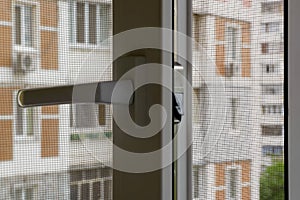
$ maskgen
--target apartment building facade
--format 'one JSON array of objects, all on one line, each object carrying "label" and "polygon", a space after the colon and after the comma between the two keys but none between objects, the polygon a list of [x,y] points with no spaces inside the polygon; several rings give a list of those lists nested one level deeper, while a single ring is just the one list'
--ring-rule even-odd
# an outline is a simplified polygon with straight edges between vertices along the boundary
[{"label": "apartment building facade", "polygon": [[[1,136],[0,145],[0,199],[112,199],[112,176],[111,172],[112,152],[111,139],[112,135],[110,106],[99,105],[66,105],[27,109],[23,110],[16,106],[16,91],[21,88],[41,87],[98,81],[111,80],[112,68],[106,64],[111,61],[111,44],[105,41],[111,33],[111,18],[112,12],[110,0],[76,1],[52,0],[2,0],[0,11],[0,132]],[[228,1],[216,0],[194,0],[193,10],[194,16],[194,38],[197,44],[194,48],[194,67],[200,70],[194,71],[194,151],[193,155],[194,199],[258,199],[259,193],[260,155],[261,147],[256,133],[264,128],[255,119],[263,106],[254,104],[260,94],[256,94],[257,89],[271,82],[257,82],[258,68],[267,65],[257,61],[258,44],[256,44],[259,30],[258,19],[253,19],[260,4],[256,1],[246,0],[241,1],[237,0]],[[213,115],[209,106],[209,89],[211,85],[210,77],[216,77],[220,88],[225,88],[226,120],[217,138],[210,138],[207,145],[203,145],[210,126],[216,126],[206,121]],[[265,106],[265,110],[273,108]],[[270,90],[265,86],[266,93]],[[262,55],[261,60],[265,60]]]},{"label": "apartment building facade", "polygon": [[0,120],[1,137],[0,144],[0,182],[1,186],[0,199],[65,199],[69,197],[68,152],[69,137],[64,129],[66,125],[63,119],[63,107],[51,107],[20,109],[17,105],[16,98],[18,89],[25,88],[50,86],[58,84],[66,84],[64,71],[66,60],[63,56],[65,40],[65,32],[60,29],[64,24],[60,20],[63,15],[59,11],[63,3],[59,1],[44,0],[38,1],[16,0],[1,0],[0,17],[0,97]]},{"label": "apartment building facade", "polygon": [[[259,97],[257,93],[259,84],[256,80],[257,73],[255,69],[257,65],[256,57],[257,39],[256,9],[258,5],[257,1],[243,0],[222,1],[214,0],[207,1],[195,0],[193,5],[194,21],[194,38],[196,43],[194,47],[193,56],[194,73],[193,77],[194,97],[194,102],[201,102],[194,105],[194,141],[193,145],[194,185],[194,199],[259,199],[260,150],[259,139],[256,134],[260,127],[256,120],[259,107],[255,99]],[[223,104],[221,109],[217,110],[211,107],[218,104],[213,102],[212,97],[222,99]],[[216,120],[223,112],[226,113],[226,122]],[[222,123],[219,131],[216,127],[221,125],[217,123]],[[223,91],[214,90],[222,87]]]},{"label": "apartment building facade", "polygon": [[262,169],[263,169],[272,164],[272,158],[277,157],[282,158],[283,154],[284,136],[284,95],[283,91],[284,87],[284,48],[283,44],[284,40],[284,17],[283,15],[284,1],[264,1],[260,1],[260,14],[261,18],[260,31],[260,35],[259,39],[260,43],[260,49],[261,57],[260,55],[261,77],[261,91],[262,95],[261,104],[261,116],[262,114],[261,130],[262,144],[261,142],[262,160]]}]

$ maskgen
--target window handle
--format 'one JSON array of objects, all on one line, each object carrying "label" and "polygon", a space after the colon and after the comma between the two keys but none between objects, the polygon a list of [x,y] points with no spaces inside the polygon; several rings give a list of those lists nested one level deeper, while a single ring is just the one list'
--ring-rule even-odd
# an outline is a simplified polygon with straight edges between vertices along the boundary
[{"label": "window handle", "polygon": [[[67,104],[91,103],[102,104],[120,104],[129,105],[133,103],[133,98],[132,96],[128,102],[128,94],[133,94],[133,83],[129,80],[122,80],[118,81],[112,81],[91,83],[74,85],[70,85],[54,87],[43,88],[25,89],[18,91],[17,100],[19,106],[23,108],[38,106],[45,106]],[[118,82],[118,91],[117,98],[112,98],[113,92],[115,87]]]},{"label": "window handle", "polygon": [[[38,106],[46,106],[68,104],[86,104],[90,103],[99,104],[108,104],[131,105],[133,102],[133,94],[130,99],[127,96],[134,93],[133,85],[130,80],[119,80],[121,81],[113,81],[90,83],[84,84],[72,85],[53,87],[44,88],[24,89],[18,91],[17,98],[18,105],[23,108],[33,107]],[[175,123],[179,123],[183,115],[183,94],[179,93],[173,93],[173,108]],[[116,97],[112,98],[113,92],[117,82],[118,82],[118,93]]]}]

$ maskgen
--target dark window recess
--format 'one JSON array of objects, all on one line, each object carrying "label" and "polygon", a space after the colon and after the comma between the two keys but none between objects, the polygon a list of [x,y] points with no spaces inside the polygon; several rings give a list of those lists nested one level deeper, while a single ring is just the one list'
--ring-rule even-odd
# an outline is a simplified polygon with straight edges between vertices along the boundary
[{"label": "dark window recess", "polygon": [[104,194],[104,199],[112,199],[112,181],[110,180],[108,180],[104,182],[104,191],[105,189]]},{"label": "dark window recess", "polygon": [[96,4],[89,4],[89,43],[92,44],[96,44],[97,42],[97,15],[96,11],[97,13],[97,8]]},{"label": "dark window recess", "polygon": [[269,44],[267,43],[262,43],[261,46],[261,50],[262,54],[268,54],[269,52]]},{"label": "dark window recess", "polygon": [[101,183],[99,182],[94,182],[92,188],[93,186],[93,200],[99,200],[101,197]]},{"label": "dark window recess", "polygon": [[78,186],[76,185],[71,185],[70,188],[70,200],[77,200],[78,194]]},{"label": "dark window recess", "polygon": [[78,2],[77,5],[77,21],[76,28],[77,36],[76,41],[79,43],[85,43],[85,4],[82,2]]},{"label": "dark window recess", "polygon": [[84,184],[82,184],[81,187],[81,200],[85,200],[90,199],[90,184],[88,183]]},{"label": "dark window recess", "polygon": [[282,136],[283,132],[283,130],[282,132],[283,128],[282,125],[262,125],[262,135],[265,136]]}]

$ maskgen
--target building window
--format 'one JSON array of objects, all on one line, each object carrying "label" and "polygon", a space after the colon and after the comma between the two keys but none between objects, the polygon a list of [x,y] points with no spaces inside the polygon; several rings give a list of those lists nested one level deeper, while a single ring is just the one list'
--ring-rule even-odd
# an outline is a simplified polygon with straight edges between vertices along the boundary
[{"label": "building window", "polygon": [[263,95],[281,95],[283,91],[283,88],[281,84],[272,85],[264,84],[262,86],[262,91]]},{"label": "building window", "polygon": [[240,196],[240,193],[239,188],[240,190],[239,184],[240,186],[240,180],[239,169],[235,167],[230,167],[232,168],[227,169],[227,175],[226,179],[227,184],[226,189],[226,194],[227,198],[226,199],[234,200],[238,200]]},{"label": "building window", "polygon": [[16,111],[16,121],[15,125],[16,129],[16,136],[18,137],[31,138],[39,132],[39,117],[38,119],[39,113],[39,108],[33,107],[35,108],[22,108],[17,105],[17,103],[15,103]]},{"label": "building window", "polygon": [[261,46],[261,50],[262,54],[275,54],[283,52],[283,43],[281,42],[275,42],[273,43],[262,43]]},{"label": "building window", "polygon": [[261,64],[263,73],[268,74],[274,73],[278,74],[280,69],[279,70],[279,65],[275,64]]},{"label": "building window", "polygon": [[103,126],[106,125],[106,109],[105,105],[85,104],[78,104],[74,105],[71,105],[70,114],[70,123],[71,127],[78,128],[94,128],[99,127],[99,125]]},{"label": "building window", "polygon": [[71,1],[70,6],[70,17],[71,21],[70,25],[71,25],[70,33],[72,43],[95,45],[99,44],[104,41],[108,38],[111,30],[110,25],[110,6],[107,4],[94,3],[90,2],[76,1]]},{"label": "building window", "polygon": [[235,129],[236,129],[237,125],[237,117],[238,103],[238,99],[236,98],[232,98],[231,101],[231,120],[232,128]]},{"label": "building window", "polygon": [[227,77],[230,77],[239,75],[238,58],[238,28],[229,26],[229,27],[226,28],[226,39],[227,43],[226,48],[226,56],[227,62],[226,67],[226,71],[225,73]]},{"label": "building window", "polygon": [[266,54],[269,53],[269,44],[267,43],[262,43],[261,46],[261,50],[262,54]]},{"label": "building window", "polygon": [[283,126],[281,125],[262,125],[262,135],[265,136],[282,136],[283,134]]},{"label": "building window", "polygon": [[194,166],[193,169],[193,184],[194,186],[193,190],[194,194],[194,198],[199,198],[199,170],[198,166]]},{"label": "building window", "polygon": [[263,34],[264,33],[278,32],[276,33],[280,32],[280,22],[270,22],[266,23],[262,23],[261,25]]},{"label": "building window", "polygon": [[19,46],[28,47],[33,47],[34,45],[34,7],[30,5],[24,4],[16,4],[14,8],[15,17],[14,24],[15,30],[14,32],[15,44]]},{"label": "building window", "polygon": [[282,2],[280,1],[276,2],[263,2],[261,5],[262,13],[267,14],[281,13],[283,10],[282,6],[283,6]]},{"label": "building window", "polygon": [[237,56],[237,29],[232,27],[228,27],[227,30],[228,40],[227,38],[228,44],[228,57],[233,60],[235,60]]},{"label": "building window", "polygon": [[14,192],[15,200],[33,200],[37,199],[37,197],[35,193],[35,187],[31,186],[32,187],[16,187]]},{"label": "building window", "polygon": [[283,155],[283,147],[281,146],[265,145],[267,146],[263,146],[262,148],[262,152],[263,156],[279,156]]},{"label": "building window", "polygon": [[73,200],[95,199],[99,200],[110,199],[112,199],[112,170],[109,168],[94,168],[92,169],[85,169],[73,171],[70,172],[70,181],[71,179],[70,185],[71,183],[70,190],[70,199]]},{"label": "building window", "polygon": [[264,115],[267,114],[277,114],[282,115],[284,113],[283,109],[283,105],[279,104],[275,104],[273,105],[262,105],[262,112]]}]

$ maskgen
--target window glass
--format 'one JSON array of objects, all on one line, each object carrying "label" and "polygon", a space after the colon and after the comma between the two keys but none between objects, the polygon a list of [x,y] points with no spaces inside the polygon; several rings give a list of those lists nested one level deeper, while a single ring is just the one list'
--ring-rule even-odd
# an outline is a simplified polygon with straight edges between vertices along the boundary
[{"label": "window glass", "polygon": [[33,47],[33,38],[34,32],[33,25],[34,16],[33,7],[29,5],[25,5],[20,4],[15,6],[14,14],[15,16],[15,44],[20,45],[26,47]]},{"label": "window glass", "polygon": [[238,177],[238,171],[236,169],[233,169],[229,170],[229,199],[237,199],[237,191],[238,181],[237,183]]},{"label": "window glass", "polygon": [[[96,45],[101,43],[101,45],[107,46],[107,44],[101,42],[108,39],[110,32],[111,34],[110,21],[110,5],[102,3],[84,2],[70,1],[69,6],[70,10],[69,15],[71,19],[70,24],[70,31],[71,29],[70,35],[72,43],[85,44]],[[76,37],[76,41],[74,41],[75,35]]]},{"label": "window glass", "polygon": [[[80,103],[76,104],[22,108],[17,105],[17,90],[24,89],[70,85],[113,80],[113,73],[117,73],[113,67],[113,44],[106,40],[113,35],[113,17],[128,17],[113,14],[113,0],[70,0],[66,1],[48,0],[4,0],[0,7],[0,194],[0,199],[32,199],[113,200],[113,141],[115,141],[113,125],[113,106]],[[191,69],[179,63],[186,58],[176,55],[176,71],[185,76],[186,71],[190,73],[192,102],[184,98],[181,76],[170,76],[168,80],[176,91],[181,103],[187,105],[183,109],[183,120],[192,121],[192,127],[185,127],[193,136],[191,166],[193,177],[192,186],[193,200],[282,199],[284,192],[283,182],[280,178],[285,173],[277,165],[283,166],[285,137],[284,130],[284,69],[288,67],[284,65],[284,25],[283,0],[214,0],[210,1],[193,0],[192,11],[192,28],[193,50],[189,53]],[[127,71],[126,67],[140,64],[140,55],[152,47],[155,34],[146,34],[135,38],[131,44],[150,42],[145,49],[129,50],[139,59],[131,60],[120,71]],[[129,113],[133,120],[148,119],[147,123],[138,124],[138,128],[151,122],[152,111],[159,107],[155,104],[153,110],[143,105],[157,97],[151,94],[140,105],[138,112],[146,110],[142,116],[135,116],[134,106],[130,106]],[[152,20],[166,23],[160,17],[166,14],[159,11],[151,13],[151,18],[140,16],[138,20],[145,20],[145,27],[152,25]],[[137,82],[165,77],[158,74],[152,77],[149,74],[145,77],[134,75]],[[179,38],[173,42],[173,49],[188,51]],[[186,19],[168,19],[173,22],[172,27],[179,27]],[[142,142],[143,138],[138,140],[141,147],[152,148],[151,144]],[[173,147],[179,149],[186,141],[179,139],[178,146]],[[44,93],[36,98],[48,98],[51,93]],[[172,9],[176,15],[185,8],[180,8]],[[132,14],[136,13],[138,8],[132,5]],[[87,95],[84,90],[83,98],[95,98]],[[271,169],[271,176],[265,176]],[[161,40],[170,42],[168,37]],[[156,52],[145,59],[154,57]],[[66,98],[67,93],[59,97]],[[174,128],[174,134],[179,129]]]},{"label": "window glass", "polygon": [[76,29],[77,35],[76,42],[81,43],[85,43],[85,37],[86,39],[85,33],[86,35],[86,29],[84,28],[88,25],[85,25],[86,21],[85,18],[86,12],[85,3],[79,2],[77,3],[76,4]]}]

